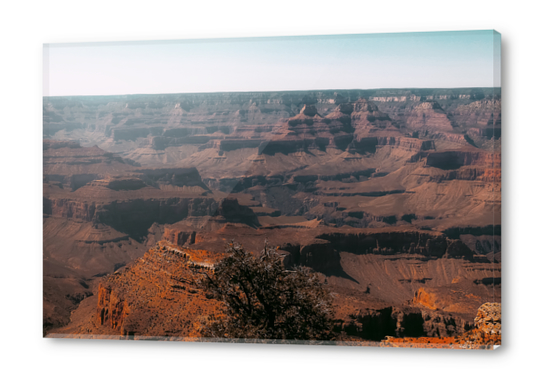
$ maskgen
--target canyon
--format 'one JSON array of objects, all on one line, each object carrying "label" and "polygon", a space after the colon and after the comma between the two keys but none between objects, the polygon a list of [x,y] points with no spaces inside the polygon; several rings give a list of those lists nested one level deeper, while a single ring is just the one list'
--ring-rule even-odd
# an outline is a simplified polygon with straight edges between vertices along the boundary
[{"label": "canyon", "polygon": [[[466,345],[459,338],[473,332],[480,305],[501,302],[501,131],[500,88],[467,88],[463,89],[397,89],[58,97],[44,97],[43,114],[44,335],[50,337],[160,339],[200,339],[199,328],[211,314],[220,314],[221,305],[206,296],[197,285],[202,275],[224,256],[224,246],[233,239],[257,255],[266,240],[283,255],[286,268],[304,266],[314,270],[333,296],[336,330],[344,344],[400,343],[389,338],[451,341],[451,345]],[[495,340],[469,337],[485,346]]]}]

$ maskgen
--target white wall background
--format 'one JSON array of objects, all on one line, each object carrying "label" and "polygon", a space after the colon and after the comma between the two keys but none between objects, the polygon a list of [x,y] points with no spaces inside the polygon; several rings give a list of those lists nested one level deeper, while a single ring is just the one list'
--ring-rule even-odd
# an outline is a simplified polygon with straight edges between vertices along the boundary
[{"label": "white wall background", "polygon": [[[0,15],[0,124],[2,193],[1,198],[2,248],[0,252],[0,345],[2,349],[0,369],[3,377],[87,378],[108,377],[144,378],[189,377],[314,377],[319,378],[340,377],[441,377],[445,378],[472,377],[502,378],[522,374],[530,378],[539,375],[538,327],[540,323],[540,233],[539,167],[541,144],[540,108],[540,31],[536,26],[540,14],[531,1],[464,0],[444,1],[282,1],[136,1],[72,1],[50,0],[46,1],[3,2]],[[495,29],[502,33],[503,49],[503,300],[504,346],[496,351],[439,351],[404,349],[168,343],[121,341],[54,340],[41,338],[41,100],[42,43],[222,37],[456,30]]]}]

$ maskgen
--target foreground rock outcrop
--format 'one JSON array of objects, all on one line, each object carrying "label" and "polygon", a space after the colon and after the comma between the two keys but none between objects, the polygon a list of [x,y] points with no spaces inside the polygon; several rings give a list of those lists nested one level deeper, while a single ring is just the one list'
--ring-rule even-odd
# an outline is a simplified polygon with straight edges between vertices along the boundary
[{"label": "foreground rock outcrop", "polygon": [[470,349],[483,348],[498,348],[501,344],[501,303],[485,303],[479,308],[478,313],[474,321],[474,329],[456,338],[455,342],[461,345],[461,347]]},{"label": "foreground rock outcrop", "polygon": [[211,270],[214,263],[222,255],[182,248],[162,242],[146,252],[146,254],[125,268],[116,272],[100,284],[97,293],[97,303],[94,317],[90,319],[87,327],[98,333],[106,329],[109,334],[123,336],[128,338],[163,337],[174,336],[187,338],[200,336],[200,328],[209,316],[220,311],[216,301],[208,298],[198,285],[205,272]]},{"label": "foreground rock outcrop", "polygon": [[501,346],[501,303],[484,303],[478,310],[477,316],[474,320],[474,326],[469,330],[456,337],[434,338],[429,338],[425,337],[419,338],[400,338],[388,336],[379,346],[388,347],[439,348],[466,349],[495,349]]}]

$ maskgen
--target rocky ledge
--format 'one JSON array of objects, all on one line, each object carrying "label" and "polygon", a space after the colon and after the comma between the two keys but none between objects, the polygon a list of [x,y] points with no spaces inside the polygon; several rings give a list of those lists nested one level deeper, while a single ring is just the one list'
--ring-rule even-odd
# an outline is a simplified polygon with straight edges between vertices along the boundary
[{"label": "rocky ledge", "polygon": [[501,345],[501,303],[490,303],[488,302],[479,307],[477,315],[474,321],[474,328],[456,337],[434,338],[427,337],[419,338],[401,338],[387,337],[380,345],[384,347],[439,348],[464,349],[495,349]]}]

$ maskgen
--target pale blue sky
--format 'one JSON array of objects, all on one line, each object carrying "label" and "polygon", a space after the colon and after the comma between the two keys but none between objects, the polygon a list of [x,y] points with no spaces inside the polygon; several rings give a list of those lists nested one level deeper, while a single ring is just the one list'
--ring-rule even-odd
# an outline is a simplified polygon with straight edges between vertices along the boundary
[{"label": "pale blue sky", "polygon": [[465,31],[459,32],[401,33],[322,36],[159,41],[64,44],[44,44],[44,96],[175,93],[241,91],[319,90],[330,89],[490,87],[500,87],[500,34],[493,31]]}]

